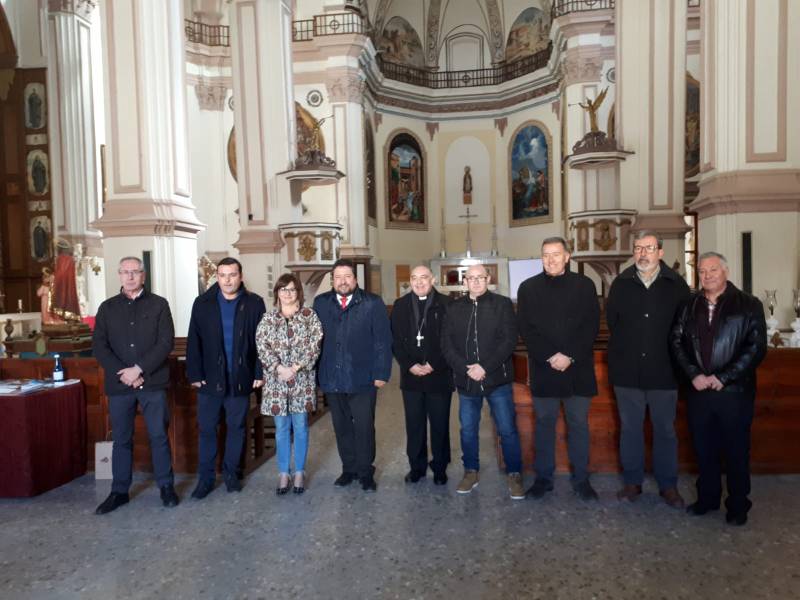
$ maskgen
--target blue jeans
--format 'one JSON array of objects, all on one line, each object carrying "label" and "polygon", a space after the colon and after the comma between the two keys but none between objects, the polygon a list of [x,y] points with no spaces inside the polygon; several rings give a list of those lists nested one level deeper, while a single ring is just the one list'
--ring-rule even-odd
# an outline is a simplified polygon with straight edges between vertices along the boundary
[{"label": "blue jeans", "polygon": [[308,416],[306,412],[289,414],[289,416],[273,416],[276,428],[276,450],[279,473],[289,473],[291,453],[291,431],[294,430],[294,448],[295,472],[304,471],[308,448]]},{"label": "blue jeans", "polygon": [[[521,448],[515,420],[516,415],[512,395],[512,384],[505,384],[493,390],[485,397],[490,407],[491,413],[501,440],[501,445],[507,473],[521,473]],[[479,429],[483,396],[469,396],[459,392],[459,416],[461,428],[460,434],[463,457],[463,463],[466,470],[479,470]]]}]

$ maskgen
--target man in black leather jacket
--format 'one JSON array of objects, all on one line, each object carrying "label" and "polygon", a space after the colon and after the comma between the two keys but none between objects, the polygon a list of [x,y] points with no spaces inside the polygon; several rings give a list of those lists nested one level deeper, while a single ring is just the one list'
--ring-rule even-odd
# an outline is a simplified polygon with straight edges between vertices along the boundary
[{"label": "man in black leather jacket", "polygon": [[487,400],[499,435],[508,477],[509,492],[512,499],[521,500],[525,498],[522,486],[520,443],[515,419],[516,415],[512,391],[512,356],[518,336],[512,302],[509,298],[489,292],[490,277],[485,267],[479,264],[470,266],[466,273],[465,278],[469,294],[452,303],[448,308],[441,338],[442,352],[453,373],[453,379],[459,395],[459,417],[461,428],[460,436],[463,455],[464,476],[457,488],[458,494],[468,494],[479,484],[479,428],[483,398]]},{"label": "man in black leather jacket", "polygon": [[766,327],[763,307],[758,299],[741,291],[728,281],[729,270],[726,259],[720,253],[708,252],[699,256],[698,269],[702,289],[692,296],[679,313],[673,326],[670,342],[673,355],[680,368],[691,382],[688,395],[687,414],[699,467],[697,484],[698,499],[686,509],[692,515],[702,515],[719,508],[722,491],[720,453],[724,456],[726,464],[728,496],[726,500],[727,523],[745,525],[752,504],[748,497],[750,490],[749,458],[750,454],[750,431],[753,415],[756,385],[756,368],[767,352]]}]

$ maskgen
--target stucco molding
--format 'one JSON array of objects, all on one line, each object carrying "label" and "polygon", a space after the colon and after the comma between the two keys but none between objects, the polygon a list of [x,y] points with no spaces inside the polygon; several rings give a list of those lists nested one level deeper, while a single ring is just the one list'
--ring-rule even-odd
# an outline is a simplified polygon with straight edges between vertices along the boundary
[{"label": "stucco molding", "polygon": [[773,170],[744,170],[728,172],[709,177],[699,182],[699,191],[697,199],[688,206],[701,219],[720,214],[729,214],[763,212],[800,212],[800,169],[777,169]]},{"label": "stucco molding", "polygon": [[240,254],[275,254],[280,252],[284,244],[279,230],[275,229],[266,229],[244,228],[240,230],[238,240],[232,245],[238,250]]}]

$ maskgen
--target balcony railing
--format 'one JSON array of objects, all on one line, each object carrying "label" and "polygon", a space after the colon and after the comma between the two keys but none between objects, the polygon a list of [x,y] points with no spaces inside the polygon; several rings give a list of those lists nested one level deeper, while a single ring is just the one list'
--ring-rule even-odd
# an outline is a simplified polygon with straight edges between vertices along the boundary
[{"label": "balcony railing", "polygon": [[552,18],[554,19],[575,12],[590,11],[608,9],[614,9],[615,5],[615,0],[556,0],[552,7]]},{"label": "balcony railing", "polygon": [[293,21],[293,41],[307,41],[319,36],[324,36],[348,34],[363,34],[365,30],[363,19],[360,14],[352,12],[315,15],[312,19]]},{"label": "balcony railing", "polygon": [[230,46],[230,39],[229,26],[221,25],[212,25],[196,21],[185,19],[185,33],[187,41],[208,46],[222,46],[226,47]]},{"label": "balcony railing", "polygon": [[546,48],[513,62],[496,67],[480,69],[453,71],[431,71],[427,69],[394,63],[378,57],[378,64],[383,74],[386,78],[423,87],[434,89],[471,87],[497,85],[535,71],[546,66],[549,60],[552,50],[552,43]]}]

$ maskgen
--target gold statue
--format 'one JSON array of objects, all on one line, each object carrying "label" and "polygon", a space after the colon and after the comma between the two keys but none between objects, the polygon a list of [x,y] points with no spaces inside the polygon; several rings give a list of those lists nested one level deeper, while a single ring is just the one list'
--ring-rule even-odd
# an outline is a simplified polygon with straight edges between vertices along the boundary
[{"label": "gold statue", "polygon": [[599,132],[599,129],[597,119],[597,113],[606,96],[608,90],[608,86],[592,101],[586,98],[586,103],[579,103],[578,105],[589,113],[591,132],[595,133]]}]

